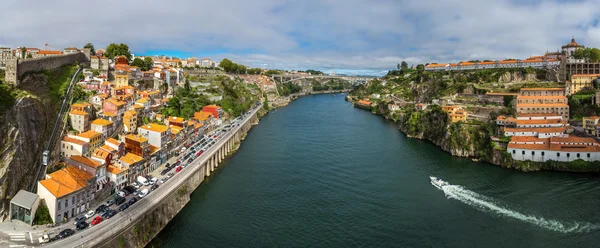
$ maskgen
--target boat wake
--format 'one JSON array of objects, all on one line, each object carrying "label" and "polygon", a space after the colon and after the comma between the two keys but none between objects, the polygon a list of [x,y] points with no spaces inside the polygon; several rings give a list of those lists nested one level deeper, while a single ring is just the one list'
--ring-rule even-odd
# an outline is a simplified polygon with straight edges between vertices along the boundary
[{"label": "boat wake", "polygon": [[600,229],[600,225],[582,222],[565,222],[538,217],[518,212],[502,206],[493,199],[489,197],[481,195],[457,185],[447,185],[442,187],[442,189],[447,197],[458,200],[479,210],[486,212],[492,212],[507,217],[523,221],[527,223],[535,225],[539,227],[553,231],[564,233],[576,233],[587,232]]}]

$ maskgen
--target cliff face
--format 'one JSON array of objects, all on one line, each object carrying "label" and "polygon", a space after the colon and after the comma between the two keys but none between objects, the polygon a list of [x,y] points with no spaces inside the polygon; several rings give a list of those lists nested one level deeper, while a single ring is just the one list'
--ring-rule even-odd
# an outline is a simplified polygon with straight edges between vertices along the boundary
[{"label": "cliff face", "polygon": [[32,74],[22,79],[20,89],[28,93],[15,100],[14,105],[0,117],[0,219],[3,221],[7,219],[10,199],[21,189],[29,190],[29,188],[37,170],[37,166],[42,162],[37,160],[43,152],[45,145],[53,119],[55,115],[54,105],[48,99],[49,89],[46,78],[42,75],[36,74]]}]

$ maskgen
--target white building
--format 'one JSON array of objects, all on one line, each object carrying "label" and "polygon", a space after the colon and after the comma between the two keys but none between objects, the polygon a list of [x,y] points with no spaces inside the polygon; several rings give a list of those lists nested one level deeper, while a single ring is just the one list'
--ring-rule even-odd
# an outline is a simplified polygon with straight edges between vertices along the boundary
[{"label": "white building", "polygon": [[83,213],[90,208],[90,202],[95,189],[94,185],[95,177],[73,166],[67,166],[67,167],[47,175],[45,179],[38,182],[37,193],[42,201],[48,208],[51,218],[55,224],[67,222],[70,218],[75,217]]},{"label": "white building", "polygon": [[151,123],[138,127],[138,134],[147,139],[148,139],[149,144],[160,148],[164,148],[169,141],[170,137],[170,130],[168,126],[162,125]]},{"label": "white building", "polygon": [[507,147],[507,152],[511,155],[513,159],[523,161],[528,161],[543,162],[551,160],[551,161],[570,162],[580,159],[586,161],[596,161],[600,160],[600,144],[596,142],[593,138],[571,137],[559,137],[543,138],[543,139],[531,137],[512,137],[510,142]]},{"label": "white building", "polygon": [[547,138],[555,136],[562,136],[566,134],[567,127],[560,127],[538,128],[513,128],[505,127],[504,130],[505,136],[511,137],[512,136],[529,136],[541,138]]}]

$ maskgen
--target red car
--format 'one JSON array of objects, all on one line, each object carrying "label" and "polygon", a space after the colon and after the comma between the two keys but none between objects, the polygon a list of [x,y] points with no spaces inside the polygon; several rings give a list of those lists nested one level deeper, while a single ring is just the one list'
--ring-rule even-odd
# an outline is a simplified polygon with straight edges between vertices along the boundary
[{"label": "red car", "polygon": [[197,157],[201,155],[203,152],[203,150],[200,150],[196,155]]},{"label": "red car", "polygon": [[180,172],[182,170],[182,166],[178,166],[176,170],[176,172]]},{"label": "red car", "polygon": [[99,216],[96,216],[96,218],[94,218],[91,222],[92,225],[96,225],[102,222],[103,219]]},{"label": "red car", "polygon": [[217,138],[217,135],[214,135],[213,138]]}]

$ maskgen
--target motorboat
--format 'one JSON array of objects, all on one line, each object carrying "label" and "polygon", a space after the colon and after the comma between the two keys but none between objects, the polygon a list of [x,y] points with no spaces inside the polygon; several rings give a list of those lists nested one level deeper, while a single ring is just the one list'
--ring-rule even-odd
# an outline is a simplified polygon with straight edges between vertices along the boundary
[{"label": "motorboat", "polygon": [[442,189],[443,186],[445,186],[449,185],[448,182],[444,181],[441,179],[437,177],[430,176],[431,184],[440,189]]}]

